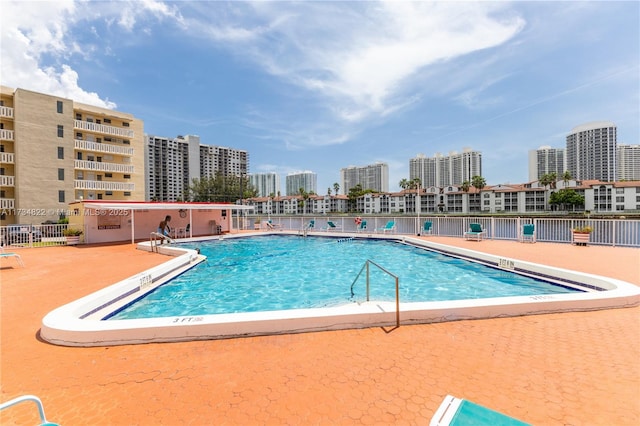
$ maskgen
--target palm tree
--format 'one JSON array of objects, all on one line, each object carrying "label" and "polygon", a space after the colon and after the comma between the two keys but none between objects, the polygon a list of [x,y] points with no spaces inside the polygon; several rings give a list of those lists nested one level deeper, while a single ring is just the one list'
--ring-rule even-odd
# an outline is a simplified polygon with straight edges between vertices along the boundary
[{"label": "palm tree", "polygon": [[405,178],[404,178],[399,182],[399,186],[404,190],[408,189],[410,186],[410,181]]},{"label": "palm tree", "polygon": [[335,193],[336,197],[338,195],[340,187],[340,186],[337,182],[333,184],[333,186]]},{"label": "palm tree", "polygon": [[562,178],[564,183],[564,187],[566,187],[572,178],[571,172],[567,170],[562,174]]},{"label": "palm tree", "polygon": [[464,192],[467,193],[469,190],[471,186],[471,183],[467,180],[466,180],[460,185],[460,189]]},{"label": "palm tree", "polygon": [[478,189],[479,193],[486,185],[486,181],[483,177],[479,176],[473,176],[472,179],[471,184],[474,188]]}]

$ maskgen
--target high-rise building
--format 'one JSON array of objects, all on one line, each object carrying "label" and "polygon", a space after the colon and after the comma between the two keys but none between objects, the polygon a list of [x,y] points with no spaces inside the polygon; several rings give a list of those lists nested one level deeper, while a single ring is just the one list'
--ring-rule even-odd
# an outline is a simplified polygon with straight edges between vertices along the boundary
[{"label": "high-rise building", "polygon": [[144,147],[143,122],[131,114],[79,103],[67,98],[2,86],[0,90],[0,223],[38,224],[47,220],[55,220],[62,216],[67,216],[68,203],[79,200],[124,200],[139,201],[144,200]]},{"label": "high-rise building", "polygon": [[189,186],[194,178],[200,178],[200,137],[190,135],[169,138],[152,135],[145,135],[145,168],[146,172],[145,181],[146,199],[157,201],[183,201],[189,199]]},{"label": "high-rise building", "polygon": [[455,151],[450,152],[448,156],[444,156],[440,153],[436,153],[434,157],[427,157],[423,154],[419,154],[414,158],[410,159],[409,170],[409,179],[412,180],[416,178],[420,179],[421,187],[428,187],[432,186],[439,187],[453,185],[459,185],[466,181],[470,182],[474,176],[482,176],[482,154],[478,151],[474,151],[466,146],[461,154]]},{"label": "high-rise building", "polygon": [[599,180],[605,182],[614,182],[617,178],[617,126],[612,122],[601,121],[587,123],[574,128],[566,138],[566,166],[572,177],[579,180]]},{"label": "high-rise building", "polygon": [[275,196],[279,196],[280,190],[280,177],[277,173],[273,172],[267,173],[255,173],[249,175],[249,182],[253,187],[257,189],[258,193],[258,197],[267,197],[272,194]]},{"label": "high-rise building", "polygon": [[351,166],[341,169],[341,187],[344,194],[348,194],[350,189],[360,184],[363,190],[373,190],[379,192],[388,192],[389,184],[389,177],[388,164],[380,162],[374,164],[361,167]]},{"label": "high-rise building", "polygon": [[146,200],[177,201],[189,199],[189,187],[195,179],[216,177],[217,175],[246,177],[248,172],[248,151],[224,147],[205,145],[201,144],[200,137],[194,135],[178,136],[174,138],[169,138],[152,135],[146,135],[145,152],[146,182]]},{"label": "high-rise building", "polygon": [[565,171],[565,149],[561,148],[553,148],[549,146],[542,146],[535,150],[529,150],[529,181],[531,182],[539,180],[543,175],[548,174],[555,173],[559,180]]},{"label": "high-rise building", "polygon": [[637,145],[617,144],[617,156],[618,180],[622,180],[631,181],[640,180],[640,145],[636,144]]},{"label": "high-rise building", "polygon": [[317,193],[317,174],[310,171],[303,171],[301,172],[289,173],[286,177],[286,195],[296,195],[300,194],[301,187],[306,193],[312,192]]}]

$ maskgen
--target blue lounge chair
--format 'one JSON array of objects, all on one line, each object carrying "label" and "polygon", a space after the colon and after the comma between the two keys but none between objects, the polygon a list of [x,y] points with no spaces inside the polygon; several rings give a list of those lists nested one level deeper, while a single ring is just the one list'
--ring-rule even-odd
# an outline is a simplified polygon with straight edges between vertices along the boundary
[{"label": "blue lounge chair", "polygon": [[429,424],[431,426],[459,426],[468,425],[487,426],[491,425],[504,426],[526,426],[530,424],[466,400],[447,395],[435,413]]},{"label": "blue lounge chair", "polygon": [[17,404],[24,402],[31,401],[35,403],[37,407],[39,413],[40,421],[39,426],[58,426],[58,424],[47,421],[44,411],[43,405],[41,401],[38,397],[31,395],[24,395],[0,404],[0,410],[3,410]]},{"label": "blue lounge chair", "polygon": [[384,227],[376,229],[378,230],[376,231],[382,231],[383,233],[395,231],[395,222],[393,221],[388,221],[386,225]]},{"label": "blue lounge chair", "polygon": [[266,227],[271,230],[275,230],[277,229],[282,230],[282,225],[280,224],[274,224],[270,219],[265,222]]},{"label": "blue lounge chair", "polygon": [[534,243],[536,242],[536,238],[535,225],[533,224],[524,224],[523,227],[522,232],[520,238],[520,242],[529,242]]},{"label": "blue lounge chair", "polygon": [[432,234],[432,222],[430,221],[425,221],[423,225],[422,234],[425,235],[427,234],[430,235]]},{"label": "blue lounge chair", "polygon": [[306,225],[305,229],[307,230],[311,230],[315,229],[315,220],[310,220],[308,224]]},{"label": "blue lounge chair", "polygon": [[361,220],[360,224],[357,226],[356,231],[359,232],[365,231],[367,228],[367,221],[365,220]]},{"label": "blue lounge chair", "polygon": [[481,224],[477,223],[470,223],[469,227],[469,231],[465,232],[464,233],[465,239],[467,240],[471,240],[482,241],[482,240],[484,236],[485,232],[482,228]]},{"label": "blue lounge chair", "polygon": [[328,220],[326,228],[324,228],[326,232],[327,231],[331,230],[334,231],[339,230],[342,228],[333,222]]},{"label": "blue lounge chair", "polygon": [[11,252],[6,252],[4,251],[4,247],[0,246],[0,258],[11,258],[9,257],[15,258],[17,262],[21,267],[25,266],[19,254]]}]

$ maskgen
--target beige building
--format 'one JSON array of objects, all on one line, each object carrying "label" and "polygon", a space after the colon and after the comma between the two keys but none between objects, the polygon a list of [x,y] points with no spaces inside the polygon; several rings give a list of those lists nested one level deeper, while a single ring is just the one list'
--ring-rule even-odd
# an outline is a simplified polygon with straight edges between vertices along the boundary
[{"label": "beige building", "polygon": [[69,203],[82,200],[113,200],[144,201],[144,137],[143,122],[130,114],[79,103],[69,99],[20,89],[12,89],[1,85],[0,90],[0,224],[38,224],[48,220],[55,220],[68,215]]}]

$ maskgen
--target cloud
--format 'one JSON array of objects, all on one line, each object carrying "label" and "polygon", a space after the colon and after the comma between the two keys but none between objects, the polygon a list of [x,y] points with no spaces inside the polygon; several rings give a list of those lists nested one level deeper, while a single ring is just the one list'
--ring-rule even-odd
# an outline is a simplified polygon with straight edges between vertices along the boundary
[{"label": "cloud", "polygon": [[412,77],[429,66],[480,50],[497,46],[514,37],[525,25],[521,17],[504,12],[502,5],[493,3],[425,2],[306,2],[293,4],[278,2],[248,6],[243,17],[252,14],[243,30],[241,21],[233,25],[236,32],[243,31],[252,36],[235,40],[241,43],[250,40],[242,51],[266,71],[310,92],[325,100],[328,109],[343,122],[360,122],[373,116],[380,117],[409,106],[420,97],[415,94],[421,89],[412,84]]},{"label": "cloud", "polygon": [[61,1],[3,1],[0,20],[2,47],[0,70],[3,85],[15,88],[23,88],[73,99],[80,102],[107,108],[116,108],[116,103],[102,97],[97,93],[82,88],[79,83],[79,76],[73,67],[72,56],[77,55],[88,61],[96,48],[73,38],[77,25],[85,25],[90,33],[96,34],[96,27],[89,23],[98,20],[116,20],[121,27],[128,31],[132,30],[140,16],[146,17],[150,14],[158,20],[169,16],[179,24],[183,21],[177,10],[163,3],[151,0],[128,2],[102,3],[98,10],[92,3],[79,3],[68,0]]}]

